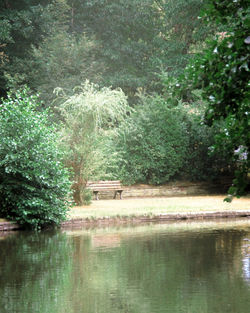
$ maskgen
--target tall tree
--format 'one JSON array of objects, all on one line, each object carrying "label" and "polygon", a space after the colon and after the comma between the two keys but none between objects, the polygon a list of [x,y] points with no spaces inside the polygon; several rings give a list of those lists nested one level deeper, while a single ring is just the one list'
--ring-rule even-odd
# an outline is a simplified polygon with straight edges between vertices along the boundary
[{"label": "tall tree", "polygon": [[77,25],[91,34],[95,34],[96,38],[102,43],[102,56],[108,68],[105,77],[106,83],[115,86],[119,86],[129,94],[133,94],[138,87],[142,87],[151,90],[157,89],[158,74],[162,71],[166,71],[174,75],[181,72],[185,66],[192,52],[193,46],[205,38],[207,29],[200,21],[198,17],[200,10],[203,6],[203,1],[197,0],[130,0],[126,1],[118,0],[94,0],[90,1],[75,1],[79,15],[74,17]]},{"label": "tall tree", "polygon": [[[96,82],[103,86],[121,87],[129,96],[134,96],[138,87],[153,91],[161,91],[161,86],[159,74],[163,71],[174,75],[181,72],[192,54],[195,45],[205,38],[207,29],[198,18],[199,12],[203,5],[203,0],[130,0],[126,1],[118,0],[74,0],[34,1],[22,0],[12,2],[10,7],[1,6],[1,12],[3,19],[3,30],[0,36],[3,40],[2,53],[7,56],[1,67],[2,84],[2,89],[19,87],[23,84],[32,85],[32,89],[43,93],[45,101],[49,100],[46,95],[51,94],[52,82],[58,82],[58,86],[65,87],[65,79],[72,81],[72,87],[87,78]],[[93,48],[83,55],[79,50],[83,51],[86,43],[91,41]],[[57,75],[60,71],[64,81]],[[92,67],[92,71],[87,70]],[[46,88],[51,85],[51,89]]]},{"label": "tall tree", "polygon": [[67,27],[68,19],[68,12],[69,8],[65,0],[53,0],[55,1],[44,0],[40,1],[36,0],[5,0],[0,2],[0,90],[1,94],[5,94],[7,89],[12,86],[13,81],[18,82],[19,86],[25,83],[29,85],[30,79],[25,80],[22,74],[24,72],[21,65],[28,62],[31,58],[29,53],[32,47],[38,47],[44,39],[52,33],[55,28],[63,30]]},{"label": "tall tree", "polygon": [[205,14],[205,18],[209,21],[217,22],[224,31],[217,34],[216,38],[210,42],[208,48],[200,57],[196,59],[190,70],[193,79],[197,82],[203,85],[203,96],[209,103],[206,117],[209,125],[219,123],[223,120],[226,125],[216,137],[217,141],[215,148],[219,149],[223,147],[231,152],[231,158],[235,160],[238,165],[232,187],[228,190],[231,195],[243,195],[246,191],[248,183],[248,179],[250,151],[250,145],[249,100],[250,96],[249,83],[249,69],[248,64],[250,49],[249,24],[250,18],[249,2],[245,0],[232,1],[228,0],[209,0]]},{"label": "tall tree", "polygon": [[58,87],[62,88],[66,91],[68,95],[73,95],[73,91],[74,87],[82,83],[88,78],[93,82],[97,82],[101,80],[105,65],[98,57],[100,47],[94,38],[88,38],[84,35],[76,37],[60,29],[43,40],[38,47],[32,46],[26,59],[19,59],[13,60],[12,64],[8,66],[8,86],[12,89],[17,89],[20,85],[27,84],[34,91],[39,93],[40,97],[43,101],[45,106],[53,106],[54,95],[53,90]]}]

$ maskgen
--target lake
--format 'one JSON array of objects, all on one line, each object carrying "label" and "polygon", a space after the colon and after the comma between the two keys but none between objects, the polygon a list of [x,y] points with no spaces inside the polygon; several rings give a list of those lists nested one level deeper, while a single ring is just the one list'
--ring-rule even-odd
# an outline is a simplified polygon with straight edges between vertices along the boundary
[{"label": "lake", "polygon": [[38,233],[26,232],[0,233],[0,313],[135,313],[249,313],[250,309],[250,219],[229,221],[183,222],[163,224],[147,224],[139,226],[126,226],[101,228],[48,231]]}]

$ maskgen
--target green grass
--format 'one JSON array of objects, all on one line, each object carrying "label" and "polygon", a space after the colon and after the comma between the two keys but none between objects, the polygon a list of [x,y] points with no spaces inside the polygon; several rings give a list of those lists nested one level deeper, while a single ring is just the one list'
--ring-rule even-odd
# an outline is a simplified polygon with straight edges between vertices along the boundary
[{"label": "green grass", "polygon": [[[80,206],[71,208],[67,218],[71,219],[86,218],[92,220],[105,217],[107,218],[112,217],[122,218],[129,217],[135,217],[144,215],[153,217],[158,215],[172,213],[190,213],[213,212],[231,211],[250,210],[250,197],[245,197],[238,199],[234,199],[232,203],[223,202],[224,196],[197,196],[195,197],[170,197],[148,198],[129,198],[121,200],[105,200],[93,201],[91,205],[87,206]],[[0,219],[0,223],[6,221],[5,219]]]},{"label": "green grass", "polygon": [[197,196],[195,197],[172,197],[150,198],[132,198],[121,200],[105,200],[93,201],[91,205],[87,206],[83,206],[73,207],[70,211],[68,216],[70,219],[83,218],[95,219],[105,217],[133,217],[145,215],[148,216],[156,216],[161,214],[176,213],[190,213],[213,212],[250,210],[250,197],[246,197],[239,199],[234,199],[232,203],[223,202],[224,196]]}]

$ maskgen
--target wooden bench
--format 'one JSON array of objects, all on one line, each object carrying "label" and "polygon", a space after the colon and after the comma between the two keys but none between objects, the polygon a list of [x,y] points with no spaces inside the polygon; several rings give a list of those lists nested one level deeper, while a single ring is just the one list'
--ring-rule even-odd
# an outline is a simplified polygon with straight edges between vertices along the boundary
[{"label": "wooden bench", "polygon": [[120,195],[120,199],[122,199],[122,193],[123,189],[120,181],[118,180],[116,181],[88,181],[86,185],[86,188],[92,190],[95,196],[95,200],[99,200],[98,196],[98,192],[101,191],[114,191],[114,196],[113,198],[115,199],[118,192]]}]

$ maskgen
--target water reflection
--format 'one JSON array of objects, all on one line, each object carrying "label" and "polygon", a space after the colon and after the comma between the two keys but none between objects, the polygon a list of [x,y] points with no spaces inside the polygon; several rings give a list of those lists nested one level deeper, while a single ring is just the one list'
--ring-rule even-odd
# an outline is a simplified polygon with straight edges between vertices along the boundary
[{"label": "water reflection", "polygon": [[250,235],[250,221],[221,223],[174,223],[166,225],[151,225],[129,228],[128,227],[100,229],[34,234],[22,233],[0,240],[0,303],[1,313],[14,312],[31,313],[35,312],[44,313],[48,312],[73,313],[170,313],[178,312],[201,313],[248,313],[250,305],[249,262],[248,240]]},{"label": "water reflection", "polygon": [[243,276],[244,278],[250,286],[250,238],[244,238],[243,241],[244,241],[242,245],[242,254],[243,272]]},{"label": "water reflection", "polygon": [[21,232],[16,235],[12,234],[0,241],[0,313],[18,312],[22,313],[37,312],[42,313],[61,312],[62,303],[60,297],[64,292],[72,270],[72,259],[70,253],[71,247],[68,243],[66,234],[57,233],[35,233]]}]

